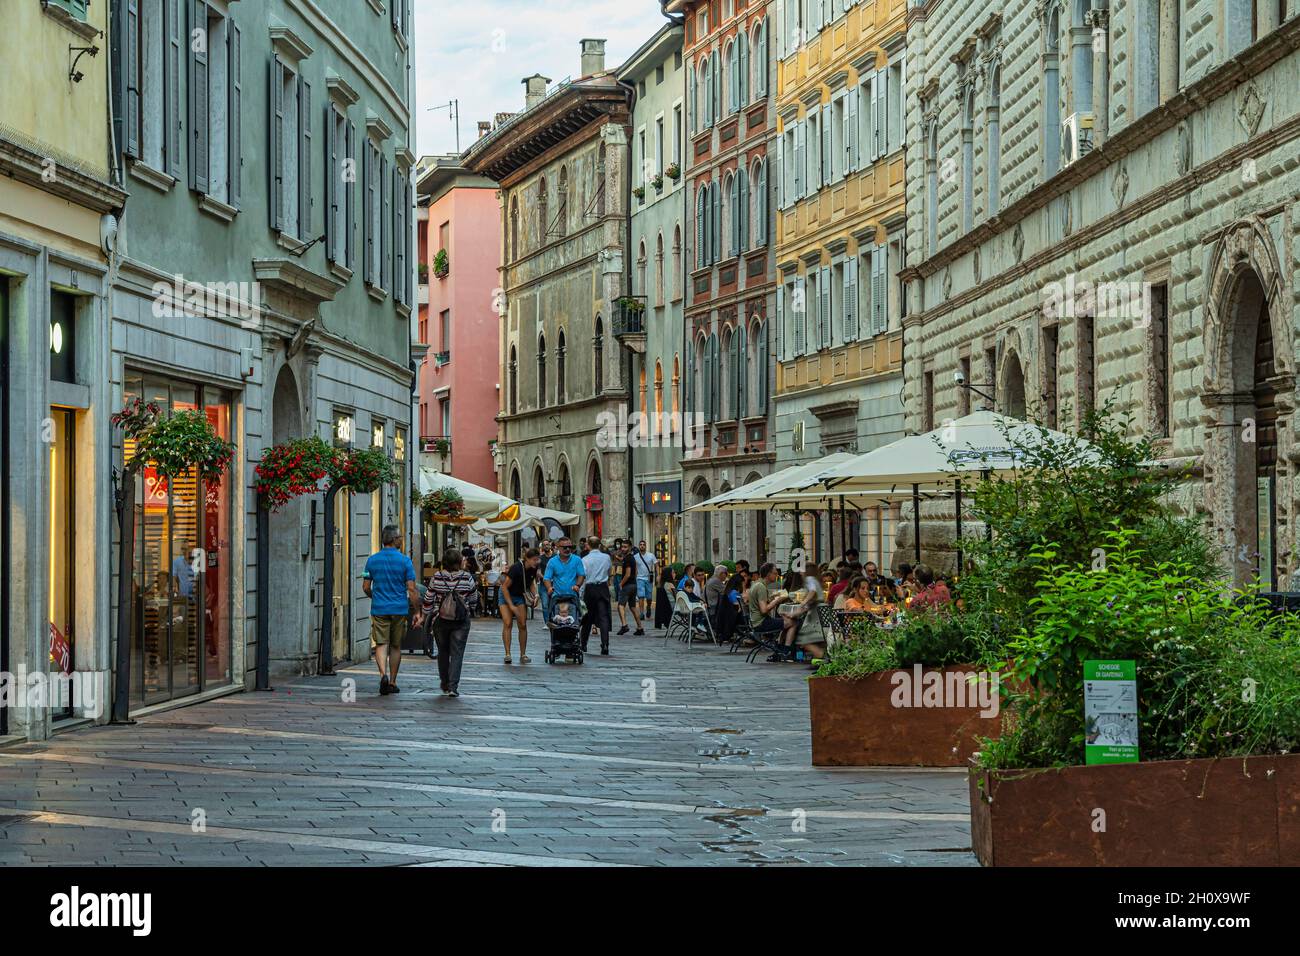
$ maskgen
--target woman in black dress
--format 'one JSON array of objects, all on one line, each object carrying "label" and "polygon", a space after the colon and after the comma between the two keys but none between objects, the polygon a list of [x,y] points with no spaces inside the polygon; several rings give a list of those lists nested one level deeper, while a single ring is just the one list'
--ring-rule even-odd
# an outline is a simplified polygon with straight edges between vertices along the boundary
[{"label": "woman in black dress", "polygon": [[655,589],[655,603],[654,628],[659,629],[668,627],[673,613],[673,600],[669,592],[675,590],[675,581],[671,566],[665,566]]}]

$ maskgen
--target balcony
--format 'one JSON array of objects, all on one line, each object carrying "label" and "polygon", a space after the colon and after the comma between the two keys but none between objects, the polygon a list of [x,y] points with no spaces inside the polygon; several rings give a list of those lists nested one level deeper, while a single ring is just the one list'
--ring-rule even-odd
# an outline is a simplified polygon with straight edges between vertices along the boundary
[{"label": "balcony", "polygon": [[645,312],[646,308],[646,296],[622,296],[614,302],[613,328],[614,334],[621,344],[633,352],[644,354],[646,343]]},{"label": "balcony", "polygon": [[442,367],[448,365],[450,361],[450,350],[445,350],[434,353],[434,362],[437,367]]}]

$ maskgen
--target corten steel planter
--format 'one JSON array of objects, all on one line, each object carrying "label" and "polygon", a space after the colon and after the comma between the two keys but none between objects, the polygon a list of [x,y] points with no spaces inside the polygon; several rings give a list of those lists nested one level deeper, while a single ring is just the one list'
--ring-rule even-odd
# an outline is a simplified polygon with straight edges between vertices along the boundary
[{"label": "corten steel planter", "polygon": [[[969,776],[972,847],[984,866],[1300,866],[1300,754],[1285,755],[1085,766],[1036,770],[983,770],[972,767]],[[1094,829],[1100,811],[1104,812],[1104,833]]]},{"label": "corten steel planter", "polygon": [[[914,669],[881,671],[859,680],[843,680],[833,677],[815,677],[808,679],[812,738],[812,762],[814,766],[919,766],[932,767],[965,766],[970,756],[978,750],[978,737],[996,738],[1000,732],[1000,716],[981,716],[980,706],[895,707],[896,673],[915,679]],[[937,672],[944,677],[977,671],[972,665],[921,669],[924,674]],[[975,698],[974,687],[968,689],[972,703]]]}]

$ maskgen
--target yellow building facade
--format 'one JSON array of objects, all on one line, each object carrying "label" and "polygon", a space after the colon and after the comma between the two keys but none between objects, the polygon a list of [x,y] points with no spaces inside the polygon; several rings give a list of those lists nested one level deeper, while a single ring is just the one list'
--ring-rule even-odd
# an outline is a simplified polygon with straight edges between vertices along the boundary
[{"label": "yellow building facade", "polygon": [[[902,325],[905,303],[897,276],[905,265],[904,110],[906,0],[785,0],[778,11],[777,132],[778,197],[774,233],[777,245],[779,346],[775,389],[778,468],[811,461],[835,452],[864,452],[902,436]],[[825,514],[802,516],[799,526],[804,545],[818,561],[855,545],[868,558],[888,568],[898,513],[885,508],[850,517],[847,528]],[[784,545],[792,545],[795,528],[790,524]]]},{"label": "yellow building facade", "polygon": [[108,391],[110,251],[127,196],[111,168],[109,4],[100,0],[7,3],[0,53],[6,76],[0,86],[0,423],[0,455],[6,463],[0,486],[0,551],[6,571],[0,577],[0,669],[28,677],[42,671],[50,677],[45,702],[2,708],[0,734],[42,740],[61,725],[105,718],[111,652],[109,590],[111,541]]}]

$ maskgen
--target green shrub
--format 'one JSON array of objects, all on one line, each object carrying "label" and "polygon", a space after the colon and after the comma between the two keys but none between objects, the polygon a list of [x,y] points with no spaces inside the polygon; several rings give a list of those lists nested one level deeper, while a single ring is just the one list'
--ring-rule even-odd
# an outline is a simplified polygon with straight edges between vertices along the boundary
[{"label": "green shrub", "polygon": [[892,632],[900,667],[909,667],[916,663],[928,666],[945,666],[978,663],[984,655],[984,642],[978,634],[975,621],[962,613],[945,614],[933,612],[909,616],[905,623]]},{"label": "green shrub", "polygon": [[888,631],[873,627],[863,634],[850,639],[837,641],[828,648],[826,656],[815,664],[815,674],[847,680],[861,679],[879,671],[897,668],[899,664],[892,637]]},{"label": "green shrub", "polygon": [[714,566],[712,562],[705,560],[696,563],[696,570],[698,571],[702,570],[708,575],[712,574],[714,570]]},{"label": "green shrub", "polygon": [[685,572],[685,564],[682,562],[674,562],[669,566],[674,578],[677,579]]}]

